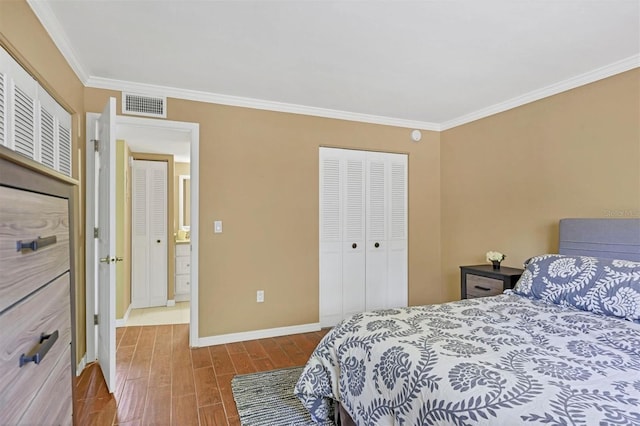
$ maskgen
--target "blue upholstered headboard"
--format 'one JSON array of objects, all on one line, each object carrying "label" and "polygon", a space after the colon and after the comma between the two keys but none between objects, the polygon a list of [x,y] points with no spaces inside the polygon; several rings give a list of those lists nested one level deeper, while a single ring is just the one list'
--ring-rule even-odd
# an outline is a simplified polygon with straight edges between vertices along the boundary
[{"label": "blue upholstered headboard", "polygon": [[560,236],[559,247],[559,253],[566,255],[577,255],[630,260],[640,262],[640,219],[561,219],[559,231]]}]

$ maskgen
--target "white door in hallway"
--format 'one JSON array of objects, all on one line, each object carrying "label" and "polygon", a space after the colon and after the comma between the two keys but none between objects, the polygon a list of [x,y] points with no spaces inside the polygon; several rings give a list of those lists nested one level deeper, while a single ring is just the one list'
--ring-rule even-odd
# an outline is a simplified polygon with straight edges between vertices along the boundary
[{"label": "white door in hallway", "polygon": [[97,314],[98,318],[97,331],[97,358],[105,379],[109,392],[113,392],[115,385],[115,262],[115,206],[115,97],[110,99],[96,123],[94,145],[98,148],[95,152],[95,176],[94,180],[96,197],[95,224],[97,229],[95,266],[97,282]]},{"label": "white door in hallway", "polygon": [[132,166],[132,278],[131,282],[132,290],[132,308],[140,308],[167,305],[167,163],[163,161],[134,160]]}]

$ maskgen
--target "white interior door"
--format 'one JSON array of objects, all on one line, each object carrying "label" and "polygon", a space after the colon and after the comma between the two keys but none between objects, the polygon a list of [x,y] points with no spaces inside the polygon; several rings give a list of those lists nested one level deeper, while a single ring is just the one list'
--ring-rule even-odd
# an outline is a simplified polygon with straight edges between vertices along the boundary
[{"label": "white interior door", "polygon": [[96,266],[97,270],[97,313],[98,317],[97,334],[97,357],[109,391],[113,392],[115,385],[115,244],[115,138],[115,125],[116,99],[111,97],[97,122],[96,137],[99,146],[96,166],[97,174],[96,190],[97,198],[96,220],[98,229]]},{"label": "white interior door", "polygon": [[133,308],[141,308],[166,305],[167,299],[167,163],[162,161],[134,160],[132,167],[132,303]]}]

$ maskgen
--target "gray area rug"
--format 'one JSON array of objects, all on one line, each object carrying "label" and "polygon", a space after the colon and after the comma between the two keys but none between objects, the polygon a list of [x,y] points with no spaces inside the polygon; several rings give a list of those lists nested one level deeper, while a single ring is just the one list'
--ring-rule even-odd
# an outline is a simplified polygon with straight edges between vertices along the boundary
[{"label": "gray area rug", "polygon": [[302,367],[289,368],[236,376],[231,380],[232,390],[242,426],[285,426],[293,425],[300,426],[315,425],[308,412],[293,393],[295,385],[302,372]]}]

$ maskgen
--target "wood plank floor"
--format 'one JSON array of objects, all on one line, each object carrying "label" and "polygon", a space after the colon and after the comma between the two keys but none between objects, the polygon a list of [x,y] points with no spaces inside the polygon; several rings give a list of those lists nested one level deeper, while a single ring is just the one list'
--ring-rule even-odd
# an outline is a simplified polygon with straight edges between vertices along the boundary
[{"label": "wood plank floor", "polygon": [[76,380],[76,400],[75,423],[80,426],[91,425],[241,425],[231,390],[231,380],[235,375],[303,365],[327,330],[311,333],[300,334],[192,349],[188,345],[188,324],[171,325],[127,327],[117,329],[116,384],[114,394],[109,394],[97,364],[90,364]]}]

